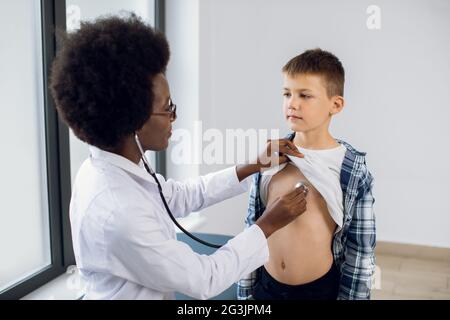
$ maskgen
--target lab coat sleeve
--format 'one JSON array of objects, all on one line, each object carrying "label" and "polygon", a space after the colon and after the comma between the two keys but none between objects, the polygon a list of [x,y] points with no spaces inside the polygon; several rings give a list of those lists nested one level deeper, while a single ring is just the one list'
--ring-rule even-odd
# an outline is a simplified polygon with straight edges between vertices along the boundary
[{"label": "lab coat sleeve", "polygon": [[219,202],[243,193],[248,190],[251,182],[249,178],[239,182],[236,171],[235,166],[182,182],[176,181],[172,179],[165,181],[161,175],[157,176],[162,186],[163,192],[168,203],[169,207],[176,218],[180,218],[186,216],[192,212],[198,211]]},{"label": "lab coat sleeve", "polygon": [[107,253],[109,272],[117,276],[161,292],[179,292],[200,299],[207,299],[219,294],[245,275],[262,265],[268,260],[268,250],[267,241],[261,229],[256,224],[232,239],[224,246],[211,255],[200,255],[196,253],[185,243],[169,238],[157,214],[149,212],[148,208],[136,206],[123,208],[122,213],[112,215],[105,228],[109,240]]}]

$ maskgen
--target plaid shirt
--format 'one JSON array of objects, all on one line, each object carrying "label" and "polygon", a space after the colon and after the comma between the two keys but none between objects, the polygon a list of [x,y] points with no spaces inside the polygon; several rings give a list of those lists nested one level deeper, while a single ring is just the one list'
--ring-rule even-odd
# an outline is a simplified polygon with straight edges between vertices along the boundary
[{"label": "plaid shirt", "polygon": [[[365,153],[356,150],[346,142],[338,140],[347,149],[341,170],[340,177],[341,187],[343,191],[344,209],[344,220],[342,229],[334,236],[332,247],[334,260],[341,273],[340,285],[338,299],[370,299],[370,294],[373,274],[375,269],[375,257],[374,252],[376,240],[376,231],[373,205],[375,200],[372,194],[373,178],[366,165],[365,158]],[[253,181],[250,196],[246,226],[251,226],[263,213],[265,208],[260,199],[260,193],[259,189],[261,174],[257,173],[253,177]],[[253,299],[253,290],[260,276],[261,267],[238,282],[237,293],[239,300]],[[291,133],[287,138],[294,139],[295,133]]]}]

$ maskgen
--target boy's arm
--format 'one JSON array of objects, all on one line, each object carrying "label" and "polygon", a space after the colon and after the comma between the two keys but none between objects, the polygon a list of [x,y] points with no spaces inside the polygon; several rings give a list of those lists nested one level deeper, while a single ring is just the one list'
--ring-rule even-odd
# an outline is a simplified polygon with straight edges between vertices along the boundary
[{"label": "boy's arm", "polygon": [[375,200],[372,194],[373,179],[369,171],[366,171],[355,205],[352,220],[350,224],[344,251],[344,260],[343,264],[338,298],[340,300],[355,300],[370,299],[372,278],[375,268],[375,258],[374,251],[376,243],[376,230],[373,206]]},{"label": "boy's arm", "polygon": [[[257,210],[263,210],[256,204],[259,202],[258,185],[258,174],[253,174],[252,184],[250,190],[248,213],[245,222],[246,228],[247,228],[254,224],[256,221]],[[237,300],[253,300],[253,293],[257,278],[257,269],[251,273],[240,279],[237,283]],[[260,212],[257,214],[261,214]]]}]

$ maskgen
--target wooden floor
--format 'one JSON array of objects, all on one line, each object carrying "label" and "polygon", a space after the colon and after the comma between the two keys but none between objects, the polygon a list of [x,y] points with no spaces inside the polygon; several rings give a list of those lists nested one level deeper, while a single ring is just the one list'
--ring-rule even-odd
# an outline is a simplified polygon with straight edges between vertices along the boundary
[{"label": "wooden floor", "polygon": [[379,268],[377,271],[381,277],[381,289],[372,289],[372,300],[392,300],[431,299],[450,300],[450,261],[433,259],[402,257],[397,255],[383,254],[376,254],[376,263]]}]

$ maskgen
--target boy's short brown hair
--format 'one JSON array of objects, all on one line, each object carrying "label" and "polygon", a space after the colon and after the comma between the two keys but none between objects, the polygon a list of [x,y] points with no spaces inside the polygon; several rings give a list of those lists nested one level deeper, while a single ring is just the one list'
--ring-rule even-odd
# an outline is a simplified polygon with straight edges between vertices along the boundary
[{"label": "boy's short brown hair", "polygon": [[281,70],[291,77],[300,74],[313,74],[322,76],[324,80],[328,96],[330,98],[337,95],[343,96],[344,92],[344,88],[345,74],[344,69],[339,59],[330,52],[318,48],[314,49],[308,50],[290,60]]}]

